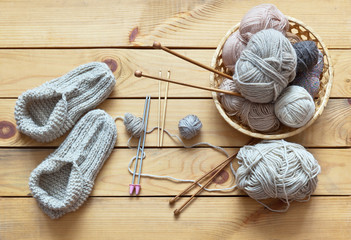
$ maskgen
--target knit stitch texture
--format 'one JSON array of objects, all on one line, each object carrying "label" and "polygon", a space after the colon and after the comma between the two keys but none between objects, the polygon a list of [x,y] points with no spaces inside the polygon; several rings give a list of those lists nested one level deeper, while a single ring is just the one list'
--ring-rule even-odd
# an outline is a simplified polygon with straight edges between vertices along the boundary
[{"label": "knit stitch texture", "polygon": [[76,210],[83,204],[91,192],[93,187],[95,178],[106,160],[112,152],[117,136],[117,130],[113,119],[105,111],[97,109],[89,112],[79,121],[65,140],[54,153],[50,154],[47,158],[32,171],[29,182],[29,186],[33,196],[38,202],[40,207],[50,218],[55,219],[59,218],[65,214]]},{"label": "knit stitch texture", "polygon": [[112,91],[116,81],[113,74],[109,68],[105,63],[93,62],[78,67],[65,75],[47,82],[36,88],[26,91],[18,98],[15,108],[15,118],[17,123],[17,127],[19,131],[27,135],[40,142],[49,142],[61,136],[71,128],[83,114],[94,108],[109,96]]}]

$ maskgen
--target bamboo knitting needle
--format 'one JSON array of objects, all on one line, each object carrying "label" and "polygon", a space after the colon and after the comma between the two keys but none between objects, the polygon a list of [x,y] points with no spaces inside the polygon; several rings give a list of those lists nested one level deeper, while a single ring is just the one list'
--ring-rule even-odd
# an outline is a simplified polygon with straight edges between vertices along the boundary
[{"label": "bamboo knitting needle", "polygon": [[136,70],[134,74],[136,77],[141,78],[139,77],[144,77],[157,80],[171,83],[185,86],[199,89],[203,90],[210,91],[232,95],[242,97],[240,93],[224,90],[214,88],[199,86],[186,83],[179,82],[168,79],[152,76],[144,74],[141,71],[137,70]]},{"label": "bamboo knitting needle", "polygon": [[[160,126],[161,110],[161,81],[159,81],[158,84],[158,114],[157,131],[157,146],[160,147]],[[159,77],[162,77],[162,72],[160,69],[159,73]]]},{"label": "bamboo knitting needle", "polygon": [[[169,89],[169,82],[167,82],[166,85],[164,100],[164,105],[162,117],[163,118],[162,123],[161,132],[161,136],[160,145],[163,146],[164,132],[165,122],[167,106],[168,93]],[[170,79],[170,71],[168,71],[167,74],[167,79]]]},{"label": "bamboo knitting needle", "polygon": [[[191,189],[199,182],[214,172],[216,173],[199,189],[196,193],[192,195],[190,199],[183,204],[180,208],[175,210],[174,213],[176,215],[180,214],[183,209],[188,205],[195,199],[194,197],[201,192],[204,188],[208,186],[212,181],[237,155],[239,153],[237,152],[218,165],[214,168],[198,179],[181,193],[179,194],[175,197],[171,199],[170,199],[169,203],[171,204],[178,200],[180,196],[187,192]],[[256,138],[252,138],[246,145],[253,145],[259,142],[260,140]]]},{"label": "bamboo knitting needle", "polygon": [[[233,158],[235,158],[237,154],[234,154],[234,155],[230,157],[227,159],[226,160],[221,167],[219,167],[215,173],[200,189],[195,193],[179,208],[174,211],[175,216],[176,215],[180,214],[182,210],[192,202],[198,194],[202,192],[204,188],[211,184],[213,179],[233,160]],[[212,170],[211,173],[213,172]]]},{"label": "bamboo knitting needle", "polygon": [[172,204],[176,202],[180,197],[189,191],[194,187],[201,181],[208,176],[216,171],[216,169],[220,168],[223,164],[227,165],[227,162],[232,160],[232,158],[227,158],[226,160],[221,163],[211,170],[209,171],[204,175],[198,179],[182,192],[178,194],[178,195],[171,199],[170,199],[169,203]]},{"label": "bamboo knitting needle", "polygon": [[169,48],[162,46],[160,42],[154,42],[153,44],[153,48],[157,49],[161,49],[173,55],[182,59],[198,66],[212,72],[229,79],[233,79],[232,78],[231,76],[217,70],[209,67],[201,63],[189,58],[171,50]]}]

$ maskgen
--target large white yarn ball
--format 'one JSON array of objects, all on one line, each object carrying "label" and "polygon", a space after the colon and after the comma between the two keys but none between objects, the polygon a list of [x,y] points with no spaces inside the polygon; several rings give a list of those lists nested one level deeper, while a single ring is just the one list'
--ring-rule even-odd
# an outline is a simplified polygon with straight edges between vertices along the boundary
[{"label": "large white yarn ball", "polygon": [[307,124],[313,116],[315,111],[315,105],[313,99],[309,93],[303,88],[299,86],[292,85],[286,88],[282,93],[275,103],[275,108],[274,106],[275,113],[278,119],[285,125],[290,127],[297,128],[301,127]]},{"label": "large white yarn ball", "polygon": [[296,53],[293,47],[287,38],[280,32],[273,29],[266,29],[268,30],[263,30],[253,35],[244,51],[242,52],[240,57],[235,66],[235,73],[233,77],[240,92],[244,97],[252,102],[263,103],[268,103],[276,100],[285,87],[292,81],[294,80],[297,60]]},{"label": "large white yarn ball", "polygon": [[316,189],[318,180],[317,175],[320,173],[321,169],[317,161],[312,154],[307,151],[304,147],[298,144],[292,143],[282,140],[265,140],[253,146],[248,145],[241,148],[237,156],[239,166],[236,173],[236,181],[238,188],[243,190],[251,197],[257,200],[272,198],[277,198],[286,202],[296,200],[303,200],[308,198]]}]

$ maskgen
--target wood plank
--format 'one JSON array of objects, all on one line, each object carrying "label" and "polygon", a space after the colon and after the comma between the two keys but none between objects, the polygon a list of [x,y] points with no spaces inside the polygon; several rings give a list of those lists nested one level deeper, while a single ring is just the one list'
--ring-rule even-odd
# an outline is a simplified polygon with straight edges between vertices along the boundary
[{"label": "wood plank", "polygon": [[[179,120],[189,114],[196,114],[204,124],[200,135],[185,143],[189,145],[199,142],[209,142],[215,145],[232,147],[241,146],[249,141],[249,137],[242,134],[230,127],[222,118],[218,113],[211,99],[170,99],[168,102],[167,116],[165,128],[174,134],[178,134],[178,124]],[[321,117],[309,128],[304,132],[287,140],[297,142],[307,147],[351,147],[351,114],[350,101],[343,99],[331,99]],[[65,136],[46,144],[39,143],[30,138],[19,133],[16,129],[13,111],[15,104],[15,99],[5,99],[0,101],[0,122],[2,122],[2,138],[0,138],[0,146],[10,147],[49,146],[58,146],[63,140]],[[137,116],[141,116],[143,111],[144,99],[113,99],[104,101],[99,107],[105,110],[113,117],[119,116],[123,116],[126,112],[130,112]],[[121,147],[125,147],[129,136],[124,127],[121,121],[117,121],[117,127],[119,132],[116,146]],[[150,113],[149,129],[157,125],[157,99],[152,101]],[[146,147],[152,147],[156,146],[157,136],[156,132],[148,135],[146,142]],[[164,142],[164,146],[181,146],[178,142],[171,138],[165,137]],[[137,142],[133,140],[134,147]]]},{"label": "wood plank", "polygon": [[[141,1],[137,0],[116,2],[108,0],[67,1],[63,0],[53,1],[37,0],[33,1],[0,1],[1,12],[0,33],[0,47],[4,48],[31,47],[78,47],[150,45],[154,40],[160,41],[169,46],[196,47],[215,47],[230,27],[237,23],[249,9],[263,2],[256,0],[251,2],[226,0],[222,1],[205,1],[195,0],[185,2],[181,0],[155,1]],[[318,0],[304,1],[293,1],[289,0],[283,1],[272,1],[285,14],[300,19],[316,31],[324,40],[328,46],[336,48],[351,48],[351,29],[346,27],[349,23],[349,14],[351,10],[351,2],[342,0],[327,1],[322,4]]]},{"label": "wood plank", "polygon": [[[209,86],[209,72],[164,52],[156,50],[108,49],[34,49],[9,50],[2,49],[0,52],[0,84],[1,86],[0,97],[18,97],[22,92],[40,85],[45,82],[63,75],[67,72],[82,64],[94,61],[104,61],[109,63],[117,79],[117,85],[109,98],[124,98],[143,97],[147,94],[156,97],[158,96],[158,82],[153,80],[145,79],[138,79],[134,77],[134,71],[139,69],[146,73],[158,76],[158,71],[162,70],[165,76],[167,69],[171,71],[172,79],[203,86]],[[351,61],[351,50],[330,50],[331,55],[335,69],[335,76],[332,90],[331,97],[346,98],[351,98],[351,66],[347,63]],[[205,98],[210,98],[211,94],[209,92],[177,85],[170,85],[169,97],[177,97],[186,98],[190,97]],[[210,65],[214,50],[176,50],[180,53],[196,60],[206,65]]]},{"label": "wood plank", "polygon": [[[184,149],[180,148],[160,149],[151,148],[146,150],[147,157],[143,164],[143,173],[164,176],[170,176],[182,179],[197,179],[226,158],[220,153],[211,149]],[[31,172],[35,167],[53,151],[53,149],[0,149],[0,188],[0,196],[27,196],[31,194],[28,187],[28,179]],[[309,149],[321,165],[322,171],[319,177],[318,187],[314,194],[317,195],[351,195],[351,176],[348,171],[351,167],[350,154],[351,156],[351,149]],[[131,181],[131,175],[127,170],[128,162],[136,153],[136,149],[115,149],[103,167],[96,180],[92,196],[128,196],[128,185]],[[165,180],[142,177],[141,182],[142,187],[141,196],[153,196],[176,195],[188,186],[191,183],[177,183]],[[234,185],[235,180],[229,168],[226,168],[209,188],[226,188]],[[203,192],[202,195],[241,195],[246,194],[239,190],[227,192]],[[226,149],[231,153],[239,149]],[[234,168],[237,169],[236,161],[234,161]]]},{"label": "wood plank", "polygon": [[[224,198],[199,198],[177,218],[173,216],[172,209],[165,198],[121,198],[91,198],[76,212],[67,214],[58,220],[51,220],[41,212],[34,199],[28,198],[0,198],[0,209],[1,213],[0,222],[0,237],[7,240],[14,239],[82,239],[86,240],[93,239],[189,239],[242,239],[253,240],[262,238],[267,239],[350,239],[351,235],[349,216],[351,210],[350,197],[313,197],[308,203],[293,203],[287,213],[276,213],[265,209],[255,201],[246,197]],[[273,201],[271,207],[282,207],[282,203]]]}]

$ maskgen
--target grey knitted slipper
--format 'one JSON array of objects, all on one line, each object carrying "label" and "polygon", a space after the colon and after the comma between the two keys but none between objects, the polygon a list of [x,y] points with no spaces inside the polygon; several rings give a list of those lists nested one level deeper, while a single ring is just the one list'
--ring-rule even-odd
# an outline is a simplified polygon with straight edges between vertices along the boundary
[{"label": "grey knitted slipper", "polygon": [[33,197],[38,201],[39,205],[44,212],[53,219],[58,218],[69,212],[77,210],[84,202],[92,191],[94,181],[104,162],[109,156],[113,149],[117,136],[117,131],[113,118],[102,110],[94,110],[87,113],[76,125],[66,139],[55,152],[50,155],[32,171],[29,182]]},{"label": "grey knitted slipper", "polygon": [[116,81],[113,74],[105,63],[93,62],[78,67],[65,75],[47,82],[36,88],[26,91],[18,98],[15,108],[15,118],[17,122],[17,126],[18,130],[27,135],[40,142],[49,142],[61,136],[73,126],[84,113],[94,108],[109,96],[112,91]]}]

